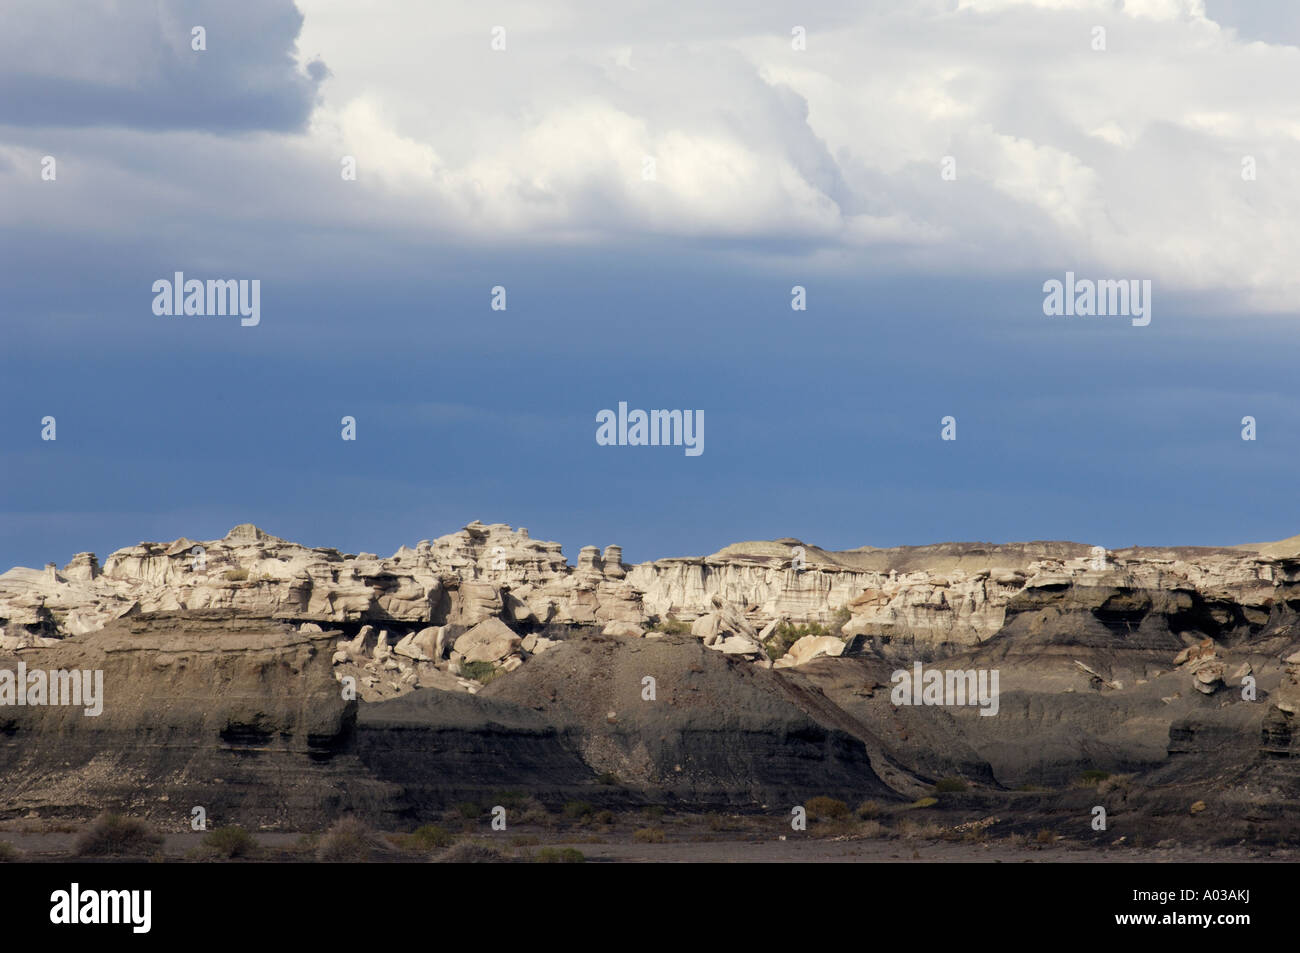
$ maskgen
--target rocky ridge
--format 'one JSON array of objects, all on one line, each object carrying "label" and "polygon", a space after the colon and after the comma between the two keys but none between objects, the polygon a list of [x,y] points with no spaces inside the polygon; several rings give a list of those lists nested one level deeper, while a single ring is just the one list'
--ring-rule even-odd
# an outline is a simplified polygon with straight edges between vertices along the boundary
[{"label": "rocky ridge", "polygon": [[[938,779],[956,775],[993,792],[1040,784],[1069,787],[1084,771],[1130,772],[1148,787],[1147,808],[1173,811],[1181,799],[1249,800],[1249,811],[1288,824],[1300,757],[1300,561],[1289,546],[1101,551],[1074,543],[966,544],[827,552],[794,540],[738,544],[706,557],[625,565],[619,547],[584,547],[570,566],[559,547],[503,525],[475,524],[384,558],[297,545],[244,524],[217,541],[138,544],[98,560],[83,552],[62,568],[16,569],[0,576],[0,667],[102,668],[111,689],[104,719],[83,719],[57,709],[0,709],[4,809],[76,811],[104,803],[198,796],[231,812],[247,810],[237,785],[260,792],[255,803],[285,806],[258,823],[289,825],[344,809],[391,817],[419,817],[433,805],[521,784],[556,800],[672,797],[694,805],[757,805],[809,791],[915,799]],[[891,674],[914,663],[1001,673],[998,718],[968,706],[899,706],[890,697]],[[647,674],[658,679],[658,697],[642,695]],[[601,776],[624,779],[607,791]]]},{"label": "rocky ridge", "polygon": [[220,540],[140,544],[113,552],[101,565],[93,553],[79,553],[61,570],[51,563],[42,570],[16,568],[0,575],[0,647],[93,632],[112,621],[140,613],[230,608],[256,616],[300,622],[453,626],[459,633],[494,617],[520,633],[555,626],[594,626],[632,636],[670,618],[688,624],[709,645],[730,654],[758,654],[759,634],[778,621],[839,623],[838,633],[938,649],[976,646],[1000,630],[1016,597],[1074,586],[1185,593],[1207,604],[1229,605],[1249,623],[1262,623],[1273,605],[1300,582],[1300,554],[1282,555],[1274,543],[1248,549],[1131,549],[1108,553],[1075,543],[967,544],[828,552],[793,540],[732,545],[710,556],[624,565],[620,546],[584,546],[571,567],[557,543],[532,540],[526,530],[474,522],[459,531],[386,556],[307,547],[269,535],[251,524],[237,526]]}]

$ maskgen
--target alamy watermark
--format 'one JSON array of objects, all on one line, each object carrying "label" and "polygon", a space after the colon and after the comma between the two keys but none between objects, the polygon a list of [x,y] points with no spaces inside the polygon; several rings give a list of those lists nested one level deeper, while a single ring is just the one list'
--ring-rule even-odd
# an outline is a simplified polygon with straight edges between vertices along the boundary
[{"label": "alamy watermark", "polygon": [[619,402],[617,415],[613,410],[603,409],[596,414],[596,443],[602,446],[684,446],[686,456],[699,456],[704,452],[703,421],[703,410],[628,410],[627,402]]},{"label": "alamy watermark", "polygon": [[84,716],[97,717],[103,712],[103,670],[28,670],[25,662],[19,661],[16,670],[0,669],[0,706],[84,706]]},{"label": "alamy watermark", "polygon": [[1074,271],[1066,271],[1065,280],[1050,279],[1042,285],[1044,294],[1043,313],[1048,316],[1130,316],[1132,326],[1148,326],[1151,320],[1152,284],[1151,279],[1099,279],[1076,279]]},{"label": "alamy watermark", "polygon": [[153,303],[153,314],[160,316],[210,316],[241,315],[241,326],[251,327],[260,324],[260,279],[209,279],[205,281],[198,279],[185,279],[183,272],[175,272],[173,279],[158,279],[151,285],[155,296]]},{"label": "alamy watermark", "polygon": [[999,710],[999,670],[955,670],[925,669],[918,660],[911,671],[898,669],[890,676],[894,686],[891,692],[891,702],[896,706],[906,705],[951,706],[980,705],[980,716],[995,716]]},{"label": "alamy watermark", "polygon": [[151,928],[152,891],[148,889],[116,890],[100,890],[82,889],[79,883],[73,882],[68,890],[57,890],[51,893],[50,923],[57,925],[129,925],[136,934],[149,933]]}]

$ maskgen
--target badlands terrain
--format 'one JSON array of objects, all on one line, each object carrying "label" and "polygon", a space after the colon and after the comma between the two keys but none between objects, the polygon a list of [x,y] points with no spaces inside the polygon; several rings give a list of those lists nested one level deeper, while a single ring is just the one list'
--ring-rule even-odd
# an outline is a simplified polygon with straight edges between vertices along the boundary
[{"label": "badlands terrain", "polygon": [[[405,832],[436,831],[420,849],[522,859],[552,844],[579,844],[589,859],[1034,859],[1287,857],[1300,843],[1300,743],[1292,739],[1300,696],[1300,540],[1222,548],[1102,550],[1071,542],[971,543],[830,552],[793,539],[732,545],[710,556],[625,565],[619,546],[583,547],[571,566],[558,543],[533,540],[524,529],[479,524],[383,557],[304,547],[243,524],[218,540],[153,543],[0,575],[0,670],[103,671],[103,713],[89,718],[79,706],[0,704],[0,838],[34,860],[68,855],[76,832],[105,811],[138,818],[166,837],[165,857],[188,856],[196,806],[213,824],[253,831],[268,859],[293,859],[340,820],[373,832],[368,857],[403,859],[416,847]],[[896,704],[894,672],[922,669],[997,673],[997,704]]]}]

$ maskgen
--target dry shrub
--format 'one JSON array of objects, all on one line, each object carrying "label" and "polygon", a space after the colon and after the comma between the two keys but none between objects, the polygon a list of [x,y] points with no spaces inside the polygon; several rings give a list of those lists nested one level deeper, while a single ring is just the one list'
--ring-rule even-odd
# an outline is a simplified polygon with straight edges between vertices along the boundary
[{"label": "dry shrub", "polygon": [[93,820],[91,827],[78,839],[75,850],[77,856],[87,857],[149,856],[159,851],[163,843],[163,838],[151,830],[143,821],[113,813],[106,813]]}]

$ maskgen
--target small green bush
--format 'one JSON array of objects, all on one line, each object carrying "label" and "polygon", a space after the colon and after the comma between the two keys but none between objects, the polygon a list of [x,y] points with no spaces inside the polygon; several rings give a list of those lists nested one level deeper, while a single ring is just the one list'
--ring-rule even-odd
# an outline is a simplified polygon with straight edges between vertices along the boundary
[{"label": "small green bush", "polygon": [[17,860],[19,856],[19,850],[9,843],[0,841],[0,863],[13,862]]},{"label": "small green bush", "polygon": [[249,570],[241,568],[227,570],[222,576],[228,581],[245,581],[249,579],[250,574]]},{"label": "small green bush", "polygon": [[492,662],[484,661],[470,662],[460,661],[460,673],[462,677],[486,684],[498,675],[499,671]]},{"label": "small green bush", "polygon": [[1108,771],[1095,770],[1085,770],[1081,776],[1081,783],[1085,786],[1095,786],[1112,777]]},{"label": "small green bush", "polygon": [[77,842],[74,852],[79,856],[87,857],[98,856],[144,856],[153,854],[160,849],[163,843],[163,838],[149,829],[142,821],[113,813],[106,813],[97,818]]},{"label": "small green bush", "polygon": [[445,829],[437,825],[427,824],[418,828],[413,832],[402,837],[400,842],[403,847],[410,850],[428,851],[450,847],[454,843],[455,839],[453,835]]},{"label": "small green bush", "polygon": [[595,811],[593,805],[588,802],[582,801],[570,801],[564,805],[564,815],[572,819],[581,819],[592,815]]},{"label": "small green bush", "polygon": [[538,851],[534,859],[535,863],[580,863],[585,862],[585,855],[580,851],[574,848],[561,848],[547,847]]},{"label": "small green bush", "polygon": [[483,808],[477,803],[465,801],[466,802],[460,802],[455,806],[455,810],[464,820],[473,820],[482,816],[484,812]]},{"label": "small green bush", "polygon": [[649,827],[636,830],[633,834],[633,840],[637,843],[663,843],[665,839],[665,832],[660,828]]},{"label": "small green bush", "polygon": [[967,785],[965,781],[958,777],[946,777],[936,782],[933,789],[935,793],[957,793],[967,791]]},{"label": "small green bush", "polygon": [[660,632],[667,634],[689,634],[691,630],[691,626],[684,622],[678,620],[671,616],[660,620],[653,625],[650,630]]},{"label": "small green bush", "polygon": [[552,826],[553,819],[543,804],[534,797],[526,797],[513,816],[513,824],[532,824],[542,826]]},{"label": "small green bush", "polygon": [[226,859],[250,856],[256,852],[258,846],[254,837],[240,826],[229,826],[215,829],[207,833],[202,840],[202,846],[208,854]]}]

